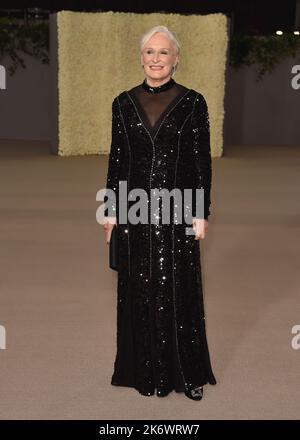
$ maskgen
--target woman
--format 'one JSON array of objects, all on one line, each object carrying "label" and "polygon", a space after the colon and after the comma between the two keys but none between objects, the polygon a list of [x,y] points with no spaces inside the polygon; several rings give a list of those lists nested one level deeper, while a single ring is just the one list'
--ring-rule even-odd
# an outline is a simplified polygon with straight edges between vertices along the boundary
[{"label": "woman", "polygon": [[[211,366],[206,337],[201,275],[199,239],[204,239],[208,226],[208,217],[210,213],[211,166],[209,122],[206,101],[201,94],[176,82],[173,78],[179,59],[179,44],[174,34],[164,26],[156,26],[144,35],[140,44],[142,65],[145,75],[143,83],[121,93],[112,101],[112,140],[108,168],[106,188],[113,190],[116,195],[116,202],[109,202],[110,213],[104,224],[106,241],[109,243],[113,227],[117,224],[118,258],[117,351],[111,385],[133,387],[143,395],[165,396],[171,391],[184,392],[186,396],[194,400],[200,400],[203,395],[203,385],[216,383]],[[176,222],[174,213],[168,224],[161,224],[162,205],[158,211],[159,222],[119,222],[119,202],[125,202],[127,213],[134,203],[120,196],[119,181],[127,181],[127,192],[139,187],[148,195],[147,206],[149,217],[153,200],[150,196],[154,189],[185,189],[190,187],[193,191],[193,203],[185,207],[190,209],[194,234],[186,234],[187,224]],[[195,189],[204,189],[204,215],[198,216],[194,199]]]}]

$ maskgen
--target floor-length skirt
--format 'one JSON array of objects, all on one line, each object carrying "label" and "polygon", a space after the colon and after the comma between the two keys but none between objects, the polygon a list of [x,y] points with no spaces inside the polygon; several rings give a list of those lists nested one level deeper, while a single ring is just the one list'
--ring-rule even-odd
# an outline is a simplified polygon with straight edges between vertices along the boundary
[{"label": "floor-length skirt", "polygon": [[111,380],[111,385],[133,387],[144,395],[153,395],[156,389],[157,395],[166,395],[173,390],[179,392],[208,384],[215,384],[216,380],[212,371],[206,335],[200,260],[200,242],[192,235],[187,235],[185,225],[167,224],[128,224],[117,225],[117,238],[119,250],[119,259],[117,293],[117,310],[116,355],[113,374]]}]

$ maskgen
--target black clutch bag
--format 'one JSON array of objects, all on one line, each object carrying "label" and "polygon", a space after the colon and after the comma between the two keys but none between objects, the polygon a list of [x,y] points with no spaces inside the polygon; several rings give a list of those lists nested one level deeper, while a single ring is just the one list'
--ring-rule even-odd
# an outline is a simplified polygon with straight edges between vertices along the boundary
[{"label": "black clutch bag", "polygon": [[114,226],[112,230],[111,236],[109,244],[109,267],[113,270],[118,270],[118,254],[117,235],[117,226]]}]

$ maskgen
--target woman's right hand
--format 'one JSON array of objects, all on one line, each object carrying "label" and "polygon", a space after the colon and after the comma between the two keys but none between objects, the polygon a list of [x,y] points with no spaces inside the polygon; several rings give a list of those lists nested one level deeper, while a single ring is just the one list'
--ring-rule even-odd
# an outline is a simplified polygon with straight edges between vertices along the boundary
[{"label": "woman's right hand", "polygon": [[116,217],[105,217],[105,223],[103,223],[105,235],[105,239],[107,244],[111,243],[110,242],[112,231],[113,229],[116,225]]}]

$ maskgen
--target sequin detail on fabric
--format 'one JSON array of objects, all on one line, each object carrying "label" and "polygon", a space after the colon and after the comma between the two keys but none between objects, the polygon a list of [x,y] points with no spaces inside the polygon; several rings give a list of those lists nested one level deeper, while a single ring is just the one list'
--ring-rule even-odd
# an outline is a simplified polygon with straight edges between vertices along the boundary
[{"label": "sequin detail on fabric", "polygon": [[[154,395],[165,396],[173,390],[180,392],[186,391],[196,396],[200,386],[216,383],[211,367],[206,335],[200,261],[200,245],[193,235],[186,235],[186,224],[175,224],[172,214],[170,224],[163,224],[161,220],[162,202],[158,211],[159,222],[154,224],[118,224],[118,237],[120,264],[118,271],[116,355],[111,383],[115,385],[133,387],[146,396]],[[195,91],[176,84],[148,99],[147,92],[141,85],[122,93],[114,100],[112,120],[112,141],[107,178],[108,188],[117,189],[119,180],[127,180],[129,190],[142,187],[148,196],[148,215],[151,209],[150,190],[167,188],[170,192],[175,186],[182,190],[186,188],[205,188],[207,201],[205,215],[209,216],[211,177],[208,114],[204,97]],[[135,202],[125,201],[128,211]],[[113,207],[118,217],[118,207]]]}]

